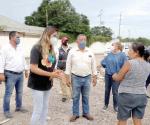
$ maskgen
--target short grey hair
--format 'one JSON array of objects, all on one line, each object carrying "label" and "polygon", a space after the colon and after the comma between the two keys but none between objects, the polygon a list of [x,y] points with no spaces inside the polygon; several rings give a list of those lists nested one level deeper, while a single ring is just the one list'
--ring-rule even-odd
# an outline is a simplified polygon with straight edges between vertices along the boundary
[{"label": "short grey hair", "polygon": [[77,40],[82,36],[86,37],[87,38],[85,34],[80,34],[77,36]]}]

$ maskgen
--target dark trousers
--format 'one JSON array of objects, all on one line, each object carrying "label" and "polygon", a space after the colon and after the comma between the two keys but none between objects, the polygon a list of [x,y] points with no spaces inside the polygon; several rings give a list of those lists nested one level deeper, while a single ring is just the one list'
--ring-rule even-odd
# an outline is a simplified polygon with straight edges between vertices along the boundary
[{"label": "dark trousers", "polygon": [[114,108],[117,107],[118,107],[118,91],[119,83],[115,82],[112,78],[112,75],[105,74],[105,95],[104,102],[106,106],[108,106],[110,97],[110,92],[112,88],[113,100],[113,104]]},{"label": "dark trousers", "polygon": [[150,73],[146,81],[146,89],[150,83]]}]

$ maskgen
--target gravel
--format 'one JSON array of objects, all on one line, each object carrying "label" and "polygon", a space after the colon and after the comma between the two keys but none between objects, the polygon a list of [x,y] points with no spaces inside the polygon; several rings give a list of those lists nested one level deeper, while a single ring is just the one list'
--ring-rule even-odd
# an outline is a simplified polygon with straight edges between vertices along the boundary
[{"label": "gravel", "polygon": [[[94,120],[95,121],[89,121],[81,117],[76,122],[72,123],[69,122],[69,118],[71,117],[72,113],[72,100],[70,100],[66,102],[65,103],[61,101],[61,94],[60,85],[57,79],[56,81],[55,79],[53,88],[51,90],[49,106],[48,123],[48,125],[116,125],[117,123],[116,115],[118,115],[113,111],[112,100],[112,96],[111,94],[110,104],[108,110],[105,111],[102,109],[104,104],[103,105],[104,95],[104,84],[103,77],[99,75],[99,78],[97,82],[97,86],[95,87],[94,88],[91,84],[90,101],[90,112],[92,116],[93,114]],[[24,83],[23,105],[23,106],[30,111],[29,112],[24,114],[17,112],[13,111],[15,110],[15,90],[13,93],[11,100],[11,112],[13,113],[14,117],[6,123],[3,125],[29,125],[32,112],[32,100],[31,91],[27,86],[27,78]],[[4,84],[0,84],[0,111],[0,121],[6,120],[5,119],[3,115],[3,109],[2,109],[4,90],[5,89]],[[145,113],[144,119],[142,120],[143,124],[144,125],[150,125],[150,100],[149,98]],[[96,55],[97,59],[97,64],[99,63],[99,59],[102,59],[103,55]],[[81,101],[80,104],[80,115],[82,115],[82,109]],[[130,118],[128,121],[128,125],[132,125],[132,121]],[[150,87],[149,85],[148,92],[150,95]]]},{"label": "gravel", "polygon": [[[100,79],[99,79],[96,87],[93,87],[91,84],[90,101],[90,112],[94,117],[94,121],[89,121],[81,117],[76,122],[72,123],[69,122],[69,119],[72,114],[72,100],[70,100],[64,103],[65,102],[61,102],[61,94],[59,82],[56,80],[55,79],[54,86],[51,91],[50,97],[49,108],[49,112],[48,117],[49,117],[48,121],[48,125],[114,125],[117,123],[116,114],[113,110],[112,103],[112,95],[111,97],[110,104],[108,110],[105,111],[101,108],[103,107],[104,93],[104,83],[102,78]],[[15,110],[15,91],[13,94],[11,100],[11,110],[14,116],[11,120],[4,124],[5,125],[29,125],[30,117],[31,119],[32,109],[32,98],[30,89],[26,87],[26,83],[27,84],[25,81],[24,85],[23,104],[25,108],[29,110],[29,112],[24,114],[17,112],[13,111]],[[149,120],[150,122],[150,101],[149,99],[148,103],[143,121],[143,125],[150,125]],[[3,99],[4,91],[4,82],[1,86],[0,84],[0,89],[2,90],[0,94],[0,108],[1,106],[0,113],[0,121],[3,121],[4,119],[2,108]],[[130,118],[128,121],[128,125],[132,125],[132,121]],[[80,113],[82,113],[81,110],[82,108],[80,108]],[[150,88],[147,90],[150,91]],[[80,102],[80,107],[81,107],[81,103]]]}]

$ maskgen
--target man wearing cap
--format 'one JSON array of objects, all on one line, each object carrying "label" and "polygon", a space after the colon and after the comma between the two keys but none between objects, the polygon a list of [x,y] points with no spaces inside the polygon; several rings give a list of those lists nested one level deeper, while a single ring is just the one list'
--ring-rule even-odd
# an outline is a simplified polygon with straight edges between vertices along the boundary
[{"label": "man wearing cap", "polygon": [[[68,41],[69,41],[68,37],[62,37],[61,42],[61,47],[59,48],[59,52],[57,65],[57,69],[59,69],[63,71],[65,71],[66,67],[66,62],[68,54],[68,53],[70,50],[71,49],[68,45]],[[64,102],[68,99],[71,98],[71,89],[68,85],[67,87],[67,84],[62,81],[61,80],[60,84],[62,92],[62,102]]]}]

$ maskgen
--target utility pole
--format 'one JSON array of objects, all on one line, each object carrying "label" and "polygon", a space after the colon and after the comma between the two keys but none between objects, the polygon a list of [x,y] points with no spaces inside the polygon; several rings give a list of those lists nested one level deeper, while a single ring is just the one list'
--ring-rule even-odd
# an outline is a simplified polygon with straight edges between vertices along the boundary
[{"label": "utility pole", "polygon": [[103,23],[102,20],[103,8],[102,10],[101,8],[100,13],[98,16],[100,17],[100,27],[101,27]]},{"label": "utility pole", "polygon": [[122,14],[120,12],[119,24],[119,32],[118,37],[120,38],[121,26],[122,18]]},{"label": "utility pole", "polygon": [[48,15],[47,6],[45,12],[46,10],[46,28],[48,25]]},{"label": "utility pole", "polygon": [[51,1],[52,0],[48,0],[47,6],[45,7],[45,11],[46,23],[46,28],[48,25],[48,17],[49,19],[48,14],[48,6]]}]

